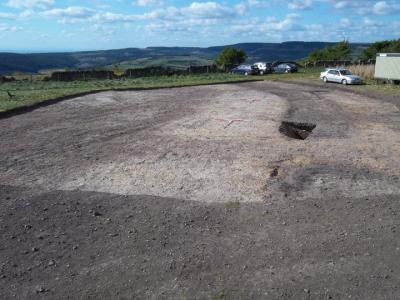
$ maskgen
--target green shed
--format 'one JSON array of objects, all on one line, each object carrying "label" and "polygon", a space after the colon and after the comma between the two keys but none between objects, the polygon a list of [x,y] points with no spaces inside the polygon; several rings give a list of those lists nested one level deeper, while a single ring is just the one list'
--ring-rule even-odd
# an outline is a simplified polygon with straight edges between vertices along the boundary
[{"label": "green shed", "polygon": [[396,81],[400,80],[400,53],[379,53],[377,56],[376,61],[374,78],[378,79],[394,80]]}]

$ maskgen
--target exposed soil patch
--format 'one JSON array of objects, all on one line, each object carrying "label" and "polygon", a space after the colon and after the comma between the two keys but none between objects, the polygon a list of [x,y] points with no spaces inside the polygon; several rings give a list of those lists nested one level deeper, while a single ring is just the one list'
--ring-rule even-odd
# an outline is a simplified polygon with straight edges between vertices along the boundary
[{"label": "exposed soil patch", "polygon": [[[277,82],[250,83],[148,91],[106,92],[72,99],[0,120],[0,299],[130,298],[137,299],[396,299],[400,298],[399,267],[400,240],[398,236],[400,207],[400,116],[398,108],[391,103],[343,91]],[[285,120],[304,120],[318,127],[287,123],[287,127],[313,134],[305,140],[289,139],[278,131]]]},{"label": "exposed soil patch", "polygon": [[289,205],[259,203],[208,203],[150,196],[127,196],[95,192],[69,191],[40,192],[35,190],[0,186],[0,201],[4,206],[0,213],[2,242],[0,246],[0,298],[5,299],[55,299],[84,298],[175,299],[179,298],[236,299],[397,299],[400,293],[398,279],[400,272],[396,264],[400,243],[398,238],[399,222],[395,213],[400,211],[400,202],[397,196],[351,198],[337,197],[310,198],[305,201],[294,201]]}]

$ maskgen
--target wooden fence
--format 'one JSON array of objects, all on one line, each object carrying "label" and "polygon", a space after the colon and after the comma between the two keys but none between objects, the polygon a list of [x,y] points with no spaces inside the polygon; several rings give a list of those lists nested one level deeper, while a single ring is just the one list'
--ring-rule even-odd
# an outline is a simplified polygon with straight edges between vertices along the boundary
[{"label": "wooden fence", "polygon": [[56,72],[52,73],[50,78],[49,79],[49,80],[56,81],[70,81],[79,80],[100,79],[112,79],[117,78],[117,77],[113,71],[102,70],[100,71],[74,71]]},{"label": "wooden fence", "polygon": [[360,65],[375,65],[376,60],[371,59],[369,60],[358,60],[354,61],[348,60],[324,60],[312,62],[305,62],[304,66],[305,68],[316,67],[339,67],[343,66]]},{"label": "wooden fence", "polygon": [[184,70],[180,70],[176,69],[159,67],[153,67],[132,69],[128,69],[120,76],[116,75],[113,71],[108,71],[104,70],[100,71],[74,71],[56,72],[52,73],[50,77],[46,78],[46,80],[57,81],[70,81],[79,80],[102,79],[132,78],[162,76],[183,75],[192,74],[215,73],[220,71],[216,66],[212,65],[207,65],[205,66],[191,66]]},{"label": "wooden fence", "polygon": [[220,72],[220,71],[216,65],[205,65],[203,66],[189,66],[186,70],[187,73],[190,74],[198,74],[211,73],[215,73]]},{"label": "wooden fence", "polygon": [[352,64],[352,61],[350,60],[320,60],[322,61],[309,62],[305,62],[304,66],[305,68],[316,67],[333,67],[348,66]]},{"label": "wooden fence", "polygon": [[181,70],[169,68],[157,67],[153,67],[133,69],[128,69],[125,71],[123,76],[128,77],[140,77],[163,76],[179,75],[194,74],[215,73],[219,71],[215,65],[205,65],[203,66],[189,66],[186,70]]},{"label": "wooden fence", "polygon": [[180,75],[185,73],[185,71],[183,70],[177,70],[169,68],[157,67],[149,67],[147,68],[127,69],[122,76],[130,78],[131,77],[137,78],[138,77],[146,77],[159,76],[163,76]]}]

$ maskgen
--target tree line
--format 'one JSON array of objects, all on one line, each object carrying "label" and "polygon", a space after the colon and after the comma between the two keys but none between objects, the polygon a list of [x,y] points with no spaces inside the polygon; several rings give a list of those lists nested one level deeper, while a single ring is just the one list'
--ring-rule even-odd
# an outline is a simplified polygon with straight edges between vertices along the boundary
[{"label": "tree line", "polygon": [[[346,40],[340,42],[333,46],[328,46],[322,49],[318,49],[310,53],[308,57],[308,61],[313,62],[317,61],[332,60],[351,60],[353,57],[352,49],[350,43]],[[367,48],[363,49],[361,53],[358,55],[358,59],[362,60],[375,59],[378,52],[379,53],[396,53],[400,52],[400,39],[396,40],[390,40],[378,41],[369,45]]]},{"label": "tree line", "polygon": [[[322,49],[315,50],[310,53],[307,59],[310,62],[335,60],[338,61],[352,60],[354,58],[353,51],[350,44],[346,39],[332,46],[328,46]],[[376,58],[377,53],[400,53],[400,39],[396,40],[386,40],[374,42],[360,52],[356,58],[360,60],[367,60]],[[217,66],[222,67],[222,68],[229,65],[238,65],[244,62],[247,57],[246,53],[241,49],[229,48],[225,48],[219,53],[214,62]]]}]

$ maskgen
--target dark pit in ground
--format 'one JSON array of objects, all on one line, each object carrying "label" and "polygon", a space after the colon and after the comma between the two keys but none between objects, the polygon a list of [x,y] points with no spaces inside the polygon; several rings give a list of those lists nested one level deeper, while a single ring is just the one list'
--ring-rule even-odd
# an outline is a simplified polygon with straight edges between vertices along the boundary
[{"label": "dark pit in ground", "polygon": [[305,140],[312,132],[314,128],[315,130],[316,124],[299,122],[286,121],[282,121],[279,131],[283,134],[291,138]]}]

